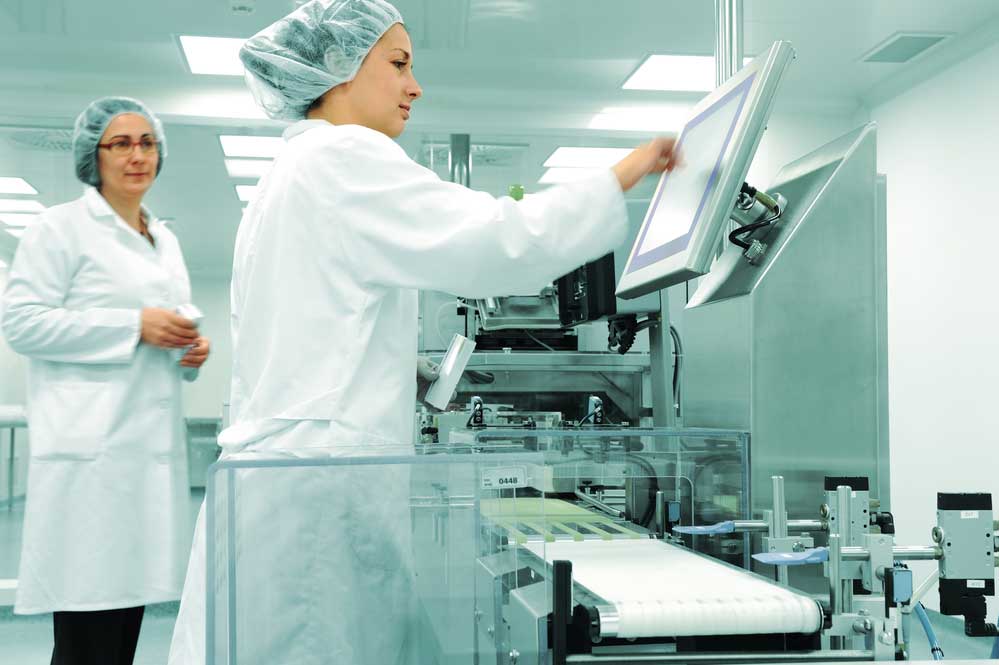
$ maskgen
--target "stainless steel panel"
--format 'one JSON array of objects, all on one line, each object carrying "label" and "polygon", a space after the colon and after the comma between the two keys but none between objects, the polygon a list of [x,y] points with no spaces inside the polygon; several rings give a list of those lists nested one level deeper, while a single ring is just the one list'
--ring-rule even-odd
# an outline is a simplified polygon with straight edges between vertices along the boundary
[{"label": "stainless steel panel", "polygon": [[769,508],[772,502],[770,476],[781,475],[786,479],[786,504],[791,517],[813,517],[822,496],[824,475],[864,475],[871,478],[871,497],[888,500],[885,311],[884,215],[879,214],[875,130],[870,125],[824,147],[785,168],[769,191],[784,193],[790,203],[776,231],[766,238],[771,250],[759,266],[751,266],[731,248],[697,291],[686,311],[685,425],[749,429],[753,438],[751,487],[754,511]]},{"label": "stainless steel panel", "polygon": [[624,355],[604,353],[542,352],[475,352],[466,367],[486,371],[510,369],[522,370],[527,369],[570,371],[613,371],[642,372],[649,367],[649,356],[645,354],[632,354]]}]

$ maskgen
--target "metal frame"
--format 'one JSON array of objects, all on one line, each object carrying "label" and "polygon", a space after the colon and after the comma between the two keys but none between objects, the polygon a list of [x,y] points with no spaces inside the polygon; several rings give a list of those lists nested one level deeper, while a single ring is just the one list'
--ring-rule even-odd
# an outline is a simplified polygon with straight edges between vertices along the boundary
[{"label": "metal frame", "polygon": [[[741,70],[696,105],[691,113],[691,118],[696,119],[743,86],[750,85],[732,129],[731,138],[720,156],[716,174],[718,181],[703,202],[699,220],[690,232],[689,244],[682,250],[635,270],[632,266],[643,257],[639,253],[646,230],[652,222],[657,205],[670,178],[669,172],[663,174],[617,289],[618,297],[631,298],[684,281],[708,271],[719,237],[727,226],[728,218],[761,139],[783,74],[795,53],[788,42],[775,42],[769,50]],[[682,145],[686,128],[678,138],[678,144]]]}]

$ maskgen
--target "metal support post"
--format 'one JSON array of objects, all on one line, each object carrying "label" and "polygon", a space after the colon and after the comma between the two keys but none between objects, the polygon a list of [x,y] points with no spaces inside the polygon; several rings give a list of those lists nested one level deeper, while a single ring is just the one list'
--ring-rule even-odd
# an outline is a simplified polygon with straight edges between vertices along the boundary
[{"label": "metal support post", "polygon": [[744,49],[743,34],[743,0],[716,0],[715,4],[716,34],[716,48],[715,52],[716,72],[716,86],[720,86],[742,67]]},{"label": "metal support post", "polygon": [[[773,476],[772,480],[773,500],[774,504],[773,513],[773,528],[772,537],[778,539],[783,539],[787,538],[788,532],[788,524],[785,500],[784,484],[784,480],[783,476]],[[777,582],[786,587],[789,583],[789,572],[787,566],[777,566]]]},{"label": "metal support post", "polygon": [[12,426],[9,430],[9,456],[8,463],[7,486],[8,512],[13,511],[14,493],[15,454],[15,435],[16,429]]},{"label": "metal support post", "polygon": [[[828,569],[830,608],[833,617],[843,613],[843,601],[841,593],[840,567],[841,563],[841,536],[837,533],[830,533],[828,540],[829,557],[828,564]],[[830,649],[843,649],[843,641],[841,637],[830,637]]]},{"label": "metal support post", "polygon": [[664,288],[660,292],[660,321],[648,329],[650,341],[650,362],[653,416],[653,422],[656,427],[673,427],[677,425],[676,419],[675,396],[672,389],[673,383],[673,364],[670,358],[670,351],[672,343],[670,332],[669,306],[668,293]]},{"label": "metal support post", "polygon": [[[840,545],[855,545],[852,541],[852,491],[850,487],[845,485],[839,485],[836,490],[837,500],[837,518],[838,524],[837,529],[841,538]],[[852,579],[840,579],[840,593],[842,612],[852,612]]]},{"label": "metal support post", "polygon": [[470,155],[470,134],[451,134],[450,139],[449,164],[449,172],[451,181],[465,186],[470,187],[471,160]]}]

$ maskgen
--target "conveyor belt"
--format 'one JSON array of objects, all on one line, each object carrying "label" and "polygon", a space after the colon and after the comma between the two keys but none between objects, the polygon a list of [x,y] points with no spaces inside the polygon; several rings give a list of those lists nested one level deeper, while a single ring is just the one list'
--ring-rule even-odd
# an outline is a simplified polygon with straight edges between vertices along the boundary
[{"label": "conveyor belt", "polygon": [[639,539],[643,535],[616,522],[611,518],[561,500],[524,497],[515,499],[490,499],[481,501],[481,514],[508,532],[513,543],[524,544],[532,540],[551,542],[558,540],[571,540],[580,541],[590,539],[610,540],[615,539]]},{"label": "conveyor belt", "polygon": [[761,578],[673,545],[650,539],[637,540],[530,542],[525,547],[546,561],[569,560],[573,562],[573,581],[614,605],[620,618],[617,636],[626,638],[790,633],[813,633],[819,630],[822,620],[820,608],[814,600]]}]

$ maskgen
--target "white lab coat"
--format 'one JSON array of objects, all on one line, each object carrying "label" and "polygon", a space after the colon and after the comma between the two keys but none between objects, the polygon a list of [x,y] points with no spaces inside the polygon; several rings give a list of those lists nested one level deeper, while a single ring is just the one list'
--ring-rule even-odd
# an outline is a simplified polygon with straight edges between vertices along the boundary
[{"label": "white lab coat", "polygon": [[11,348],[29,358],[27,397],[30,455],[26,509],[15,612],[28,614],[55,611],[89,611],[128,607],[178,599],[181,587],[186,546],[190,541],[185,438],[181,407],[181,370],[169,352],[139,342],[142,307],[174,308],[191,300],[189,280],[178,242],[168,229],[146,212],[156,248],[121,219],[95,189],[89,188],[80,199],[48,209],[27,229],[16,252],[2,300],[2,329]]},{"label": "white lab coat", "polygon": [[[232,290],[233,369],[230,425],[219,438],[225,450],[330,446],[333,454],[412,453],[419,288],[480,297],[537,291],[557,277],[616,248],[625,238],[628,219],[620,186],[610,171],[578,183],[553,188],[516,202],[443,181],[411,159],[387,136],[363,127],[306,119],[285,130],[286,144],[244,216],[237,235]],[[328,502],[349,502],[353,507],[336,527],[352,541],[323,547],[320,554],[282,549],[286,538],[250,537],[240,541],[249,575],[268,592],[255,600],[240,592],[241,622],[258,613],[263,624],[239,630],[241,662],[389,665],[398,659],[405,640],[408,482],[386,482],[370,469],[345,484],[333,479],[309,487],[300,479],[282,484],[273,473],[256,493],[247,477],[237,514],[284,511],[281,518],[260,520],[308,529],[331,519],[315,500],[326,490]],[[204,663],[204,529],[200,519],[170,657],[171,665]],[[300,583],[276,582],[278,570],[310,571]]]}]

